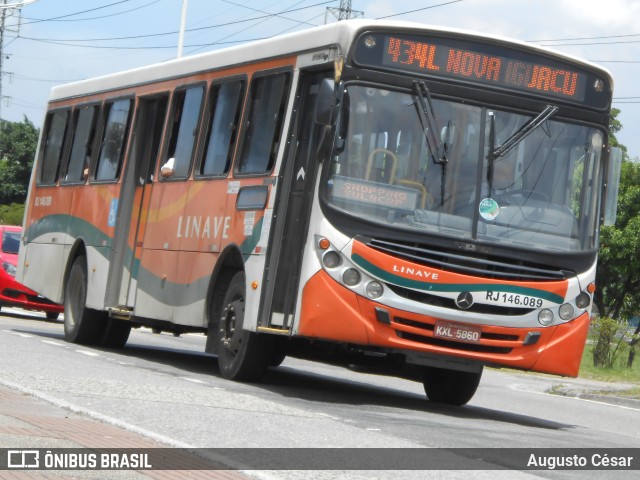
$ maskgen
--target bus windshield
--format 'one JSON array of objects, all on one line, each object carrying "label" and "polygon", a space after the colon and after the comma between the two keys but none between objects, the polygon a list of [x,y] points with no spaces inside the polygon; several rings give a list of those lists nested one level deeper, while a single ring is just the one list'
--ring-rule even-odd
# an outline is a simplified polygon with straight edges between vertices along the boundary
[{"label": "bus windshield", "polygon": [[605,134],[600,130],[558,119],[552,106],[528,113],[434,98],[427,99],[430,104],[430,121],[425,123],[419,91],[402,91],[352,84],[346,88],[342,119],[347,124],[339,127],[344,137],[341,152],[332,157],[326,197],[330,206],[350,215],[388,227],[462,239],[551,251],[576,252],[594,249],[596,244],[599,204],[598,175]]}]

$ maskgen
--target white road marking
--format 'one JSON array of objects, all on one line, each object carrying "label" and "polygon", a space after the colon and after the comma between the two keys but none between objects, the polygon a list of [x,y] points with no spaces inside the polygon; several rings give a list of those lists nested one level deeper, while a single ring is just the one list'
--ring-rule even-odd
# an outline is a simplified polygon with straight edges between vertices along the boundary
[{"label": "white road marking", "polygon": [[42,340],[41,342],[46,344],[55,346],[59,346],[63,347],[67,345],[64,343],[52,340]]},{"label": "white road marking", "polygon": [[180,378],[187,381],[200,384],[208,384],[208,382],[193,378],[189,377],[178,377]]},{"label": "white road marking", "polygon": [[80,353],[88,356],[95,357],[100,357],[101,355],[97,353],[91,351],[83,350],[76,350],[77,353]]},{"label": "white road marking", "polygon": [[33,335],[22,333],[11,331],[8,332],[11,333],[13,335],[25,338],[33,338]]},{"label": "white road marking", "polygon": [[144,436],[151,439],[175,448],[180,448],[193,449],[193,446],[166,436],[141,428],[118,419],[101,414],[76,405],[50,395],[0,378],[0,384],[27,394],[41,399],[59,407],[65,408],[74,412],[84,414],[107,423]]}]

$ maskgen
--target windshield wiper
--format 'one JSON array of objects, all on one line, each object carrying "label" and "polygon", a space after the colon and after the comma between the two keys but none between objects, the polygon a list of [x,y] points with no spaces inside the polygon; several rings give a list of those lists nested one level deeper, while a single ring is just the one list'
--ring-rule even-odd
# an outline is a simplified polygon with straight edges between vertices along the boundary
[{"label": "windshield wiper", "polygon": [[428,149],[433,163],[441,166],[441,204],[444,204],[446,179],[448,158],[447,157],[447,145],[443,143],[440,137],[440,131],[433,107],[430,93],[425,83],[421,81],[413,81],[413,87],[417,98],[416,107],[423,129]]},{"label": "windshield wiper", "polygon": [[545,122],[559,110],[558,106],[547,105],[545,109],[534,118],[523,125],[519,130],[514,133],[498,147],[495,146],[495,115],[490,112],[489,151],[487,158],[488,162],[487,177],[489,185],[489,191],[492,191],[494,164],[496,160],[506,155],[518,145],[522,140]]},{"label": "windshield wiper", "polygon": [[440,138],[440,131],[433,107],[429,90],[425,83],[421,81],[414,81],[413,85],[418,101],[416,105],[418,113],[425,135],[430,154],[434,163],[439,164],[443,164],[447,163],[447,148]]}]

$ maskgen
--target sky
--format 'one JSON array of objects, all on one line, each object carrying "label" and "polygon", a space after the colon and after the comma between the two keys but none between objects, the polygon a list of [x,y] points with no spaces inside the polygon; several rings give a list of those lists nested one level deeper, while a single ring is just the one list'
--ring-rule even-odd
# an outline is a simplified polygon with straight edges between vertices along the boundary
[{"label": "sky", "polygon": [[[56,85],[168,60],[177,57],[178,34],[184,0],[0,0],[0,4],[15,5],[24,2],[22,9],[11,8],[4,11],[6,16],[0,67],[2,72],[0,118],[11,121],[22,121],[25,116],[37,126],[41,127],[50,88]],[[351,0],[351,7],[368,19],[386,18],[468,30],[507,37],[544,46],[594,62],[608,69],[614,77],[614,107],[622,110],[618,118],[624,126],[617,139],[627,147],[631,159],[640,157],[640,0]],[[341,1],[305,0],[187,0],[183,57],[257,39],[305,29],[337,20],[333,14]]]}]

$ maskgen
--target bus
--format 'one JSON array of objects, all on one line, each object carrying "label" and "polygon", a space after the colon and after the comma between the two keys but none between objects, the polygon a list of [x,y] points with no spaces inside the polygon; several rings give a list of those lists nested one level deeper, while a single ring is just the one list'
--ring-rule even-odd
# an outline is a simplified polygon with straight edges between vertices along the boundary
[{"label": "bus", "polygon": [[64,306],[64,336],[69,342],[113,348],[124,347],[132,328],[146,327],[158,332],[206,334],[205,351],[216,356],[222,378],[253,382],[289,356],[344,366],[360,372],[390,375],[422,382],[429,401],[464,406],[475,394],[485,365],[577,377],[588,330],[595,282],[599,227],[614,219],[620,154],[607,143],[613,78],[601,67],[550,50],[489,35],[403,22],[351,20],[60,86],[51,91],[28,194],[18,270],[19,281]]}]

